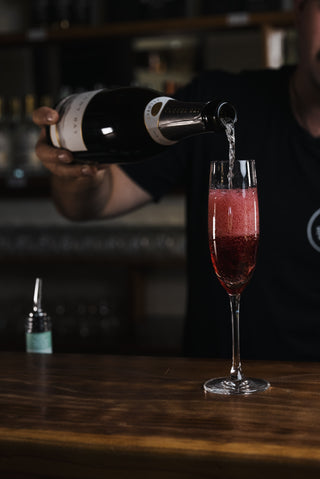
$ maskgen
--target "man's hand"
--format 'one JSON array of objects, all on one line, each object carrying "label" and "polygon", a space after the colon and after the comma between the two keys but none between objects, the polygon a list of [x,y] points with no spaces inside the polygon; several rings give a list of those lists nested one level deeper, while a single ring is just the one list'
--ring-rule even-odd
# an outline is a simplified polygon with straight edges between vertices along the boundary
[{"label": "man's hand", "polygon": [[59,119],[59,115],[57,111],[44,106],[37,109],[33,113],[33,120],[35,124],[41,127],[41,132],[36,147],[36,154],[45,167],[53,174],[59,177],[72,178],[95,176],[99,176],[104,174],[102,170],[106,169],[107,165],[101,165],[97,166],[93,165],[82,165],[73,163],[74,159],[72,153],[64,149],[53,147],[47,143],[45,127],[49,125],[53,125],[57,123]]}]

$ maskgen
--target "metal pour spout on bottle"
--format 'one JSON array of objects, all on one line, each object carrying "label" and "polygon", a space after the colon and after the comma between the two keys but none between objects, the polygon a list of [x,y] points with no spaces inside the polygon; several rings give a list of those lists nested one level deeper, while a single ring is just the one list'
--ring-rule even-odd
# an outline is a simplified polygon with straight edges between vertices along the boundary
[{"label": "metal pour spout on bottle", "polygon": [[26,341],[26,351],[30,353],[52,353],[52,343],[51,318],[42,309],[42,278],[36,278],[33,299],[33,309],[26,319],[25,327]]}]

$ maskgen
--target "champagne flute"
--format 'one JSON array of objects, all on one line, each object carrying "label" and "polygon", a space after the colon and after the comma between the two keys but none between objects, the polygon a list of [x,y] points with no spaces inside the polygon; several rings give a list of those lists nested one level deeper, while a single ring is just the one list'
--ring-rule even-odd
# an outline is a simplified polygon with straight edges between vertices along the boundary
[{"label": "champagne flute", "polygon": [[231,170],[229,161],[212,161],[210,167],[210,173],[208,203],[208,223],[209,243],[211,258],[216,275],[229,296],[232,326],[232,363],[229,377],[211,379],[205,382],[203,389],[207,392],[221,394],[247,394],[268,389],[271,385],[265,380],[245,377],[242,371],[240,353],[239,315],[240,295],[248,283],[254,271],[259,237],[259,218],[256,173],[254,160],[235,160]]}]

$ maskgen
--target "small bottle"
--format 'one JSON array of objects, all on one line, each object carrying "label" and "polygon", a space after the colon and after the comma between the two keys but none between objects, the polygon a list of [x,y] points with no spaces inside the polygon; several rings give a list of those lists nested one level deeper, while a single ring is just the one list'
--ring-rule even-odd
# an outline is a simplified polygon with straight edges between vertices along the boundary
[{"label": "small bottle", "polygon": [[29,353],[52,353],[52,343],[51,320],[49,316],[42,310],[42,278],[36,278],[33,300],[33,311],[29,313],[29,315],[26,320],[25,326],[26,336],[26,351]]},{"label": "small bottle", "polygon": [[73,152],[76,162],[115,163],[131,163],[159,153],[164,147],[172,145],[189,136],[210,132],[225,131],[225,121],[236,121],[236,111],[229,102],[216,100],[205,102],[181,102],[150,89],[137,87],[128,87],[111,90],[103,89],[71,95],[61,100],[56,107],[60,117],[58,124],[50,126],[47,130],[48,140],[53,146],[67,149]]}]

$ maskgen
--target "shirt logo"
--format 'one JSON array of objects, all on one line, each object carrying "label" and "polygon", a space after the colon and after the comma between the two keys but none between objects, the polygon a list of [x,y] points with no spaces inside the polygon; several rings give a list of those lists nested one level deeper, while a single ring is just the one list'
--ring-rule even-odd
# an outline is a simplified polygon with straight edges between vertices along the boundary
[{"label": "shirt logo", "polygon": [[311,217],[308,223],[307,230],[307,236],[309,241],[311,245],[316,251],[320,252],[320,209],[318,209]]}]

